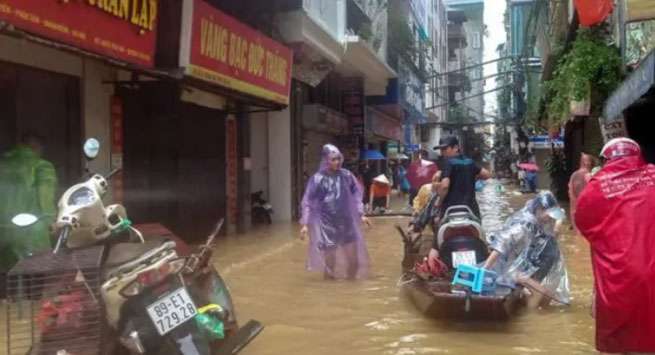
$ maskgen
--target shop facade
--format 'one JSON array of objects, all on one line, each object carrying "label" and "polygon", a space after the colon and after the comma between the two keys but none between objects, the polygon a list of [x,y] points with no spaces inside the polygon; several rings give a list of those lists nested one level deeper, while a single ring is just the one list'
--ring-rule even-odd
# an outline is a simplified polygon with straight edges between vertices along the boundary
[{"label": "shop facade", "polygon": [[147,70],[153,67],[157,27],[156,12],[143,14],[143,23],[135,24],[123,17],[114,16],[102,8],[86,4],[29,0],[5,0],[0,2],[0,108],[0,150],[5,151],[18,142],[22,134],[34,133],[45,138],[44,157],[54,163],[57,170],[60,192],[72,183],[78,181],[82,173],[83,159],[80,146],[86,137],[97,137],[103,147],[100,155],[90,166],[93,171],[106,172],[112,167],[112,159],[120,164],[120,156],[111,150],[111,104],[114,88],[106,83],[114,80],[124,71]]},{"label": "shop facade", "polygon": [[220,217],[225,217],[229,232],[244,231],[250,227],[250,198],[252,169],[250,115],[259,111],[276,111],[284,108],[289,104],[290,78],[292,59],[290,50],[202,0],[187,0],[177,3],[167,3],[160,6],[163,30],[158,39],[157,67],[166,68],[171,77],[153,81],[146,78],[118,82],[116,86],[122,100],[125,114],[126,188],[155,198],[145,199],[134,193],[132,203],[137,212],[145,218],[172,221],[178,231],[190,239],[203,238]]},{"label": "shop facade", "polygon": [[652,133],[652,125],[649,121],[655,106],[655,50],[643,59],[639,65],[624,81],[615,91],[606,102],[600,122],[603,138],[605,142],[611,139],[619,137],[629,137],[634,139],[641,145],[648,162],[655,163],[655,140]]},{"label": "shop facade", "polygon": [[[346,10],[344,1],[306,2],[288,3],[280,9],[267,9],[275,12],[275,31],[285,45],[293,50],[293,66],[289,106],[282,110],[250,114],[251,133],[252,173],[251,187],[253,191],[261,190],[274,209],[273,220],[277,222],[297,220],[300,214],[300,206],[306,180],[320,157],[316,153],[321,142],[326,142],[341,134],[341,129],[328,128],[327,121],[342,122],[342,114],[337,79],[327,77],[342,60],[344,50]],[[309,115],[314,112],[318,117]]]},{"label": "shop facade", "polygon": [[160,222],[187,239],[203,238],[218,218],[225,216],[230,230],[249,225],[250,135],[248,116],[254,111],[282,110],[288,105],[292,59],[290,50],[201,0],[186,0],[178,2],[148,2],[140,9],[105,6],[102,1],[93,6],[86,2],[3,0],[0,4],[0,89],[4,95],[0,102],[1,148],[13,146],[23,130],[34,127],[48,139],[46,157],[58,165],[62,187],[78,179],[84,162],[79,149],[85,137],[97,137],[102,145],[101,156],[90,165],[94,171],[104,172],[120,167],[123,171],[112,180],[113,199],[124,203],[135,223]]}]

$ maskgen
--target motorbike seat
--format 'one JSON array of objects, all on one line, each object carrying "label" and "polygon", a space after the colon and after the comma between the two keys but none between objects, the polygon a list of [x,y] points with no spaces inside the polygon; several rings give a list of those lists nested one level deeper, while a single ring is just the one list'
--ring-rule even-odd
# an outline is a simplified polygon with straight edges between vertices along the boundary
[{"label": "motorbike seat", "polygon": [[441,246],[445,240],[455,237],[462,236],[472,237],[481,240],[485,237],[480,224],[476,218],[472,218],[467,214],[457,215],[459,214],[451,214],[450,217],[442,221],[437,232],[437,238],[438,246]]},{"label": "motorbike seat", "polygon": [[443,241],[447,240],[452,237],[459,236],[469,236],[477,238],[480,238],[480,232],[475,226],[471,225],[465,225],[453,227],[446,229],[443,235]]}]

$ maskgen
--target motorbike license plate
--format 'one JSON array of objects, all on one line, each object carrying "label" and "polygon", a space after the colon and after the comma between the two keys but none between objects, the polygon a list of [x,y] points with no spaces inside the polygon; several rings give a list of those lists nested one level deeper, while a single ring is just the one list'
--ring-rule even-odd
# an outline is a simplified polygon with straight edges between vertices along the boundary
[{"label": "motorbike license plate", "polygon": [[147,311],[150,317],[158,331],[162,336],[191,319],[197,314],[197,309],[184,286],[164,296],[147,307]]},{"label": "motorbike license plate", "polygon": [[454,269],[459,265],[468,265],[472,266],[476,265],[476,251],[456,251],[452,253],[452,261]]}]

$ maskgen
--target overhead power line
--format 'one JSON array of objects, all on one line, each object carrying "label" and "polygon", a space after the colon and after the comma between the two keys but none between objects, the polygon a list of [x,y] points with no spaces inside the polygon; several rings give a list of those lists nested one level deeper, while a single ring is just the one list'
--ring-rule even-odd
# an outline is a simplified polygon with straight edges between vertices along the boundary
[{"label": "overhead power line", "polygon": [[506,84],[483,92],[465,97],[458,100],[452,101],[442,104],[429,107],[426,107],[427,110],[430,110],[446,106],[453,105],[460,102],[465,101],[469,99],[485,95],[489,93],[504,89],[505,88],[513,86],[515,84]]},{"label": "overhead power line", "polygon": [[507,55],[509,56],[501,57],[483,62],[468,66],[460,68],[450,71],[438,73],[436,73],[427,77],[427,79],[431,79],[436,78],[447,75],[453,73],[470,70],[470,69],[474,69],[485,65],[504,60],[509,59],[513,59],[518,58],[518,56],[512,55]]}]

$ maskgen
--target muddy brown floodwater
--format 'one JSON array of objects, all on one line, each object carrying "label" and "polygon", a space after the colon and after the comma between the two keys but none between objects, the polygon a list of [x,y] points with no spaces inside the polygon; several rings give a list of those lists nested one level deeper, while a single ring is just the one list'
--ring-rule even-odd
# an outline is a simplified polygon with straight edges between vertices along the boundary
[{"label": "muddy brown floodwater", "polygon": [[[240,320],[259,319],[265,326],[264,332],[242,353],[247,355],[294,354],[446,354],[565,354],[594,353],[594,327],[590,313],[592,278],[588,245],[582,238],[567,234],[560,239],[566,257],[572,292],[572,306],[556,307],[522,312],[506,323],[469,323],[440,321],[427,318],[418,312],[397,286],[402,255],[402,242],[393,227],[395,223],[405,223],[404,218],[375,218],[373,228],[365,232],[372,264],[372,275],[368,280],[352,282],[345,281],[325,282],[320,274],[304,272],[305,243],[296,240],[297,226],[285,225],[259,230],[246,237],[228,239],[221,243],[216,254],[216,263],[231,288]],[[479,195],[485,230],[496,229],[509,214],[522,206],[527,197],[517,195],[509,188],[499,191],[496,182],[490,182]]]}]

